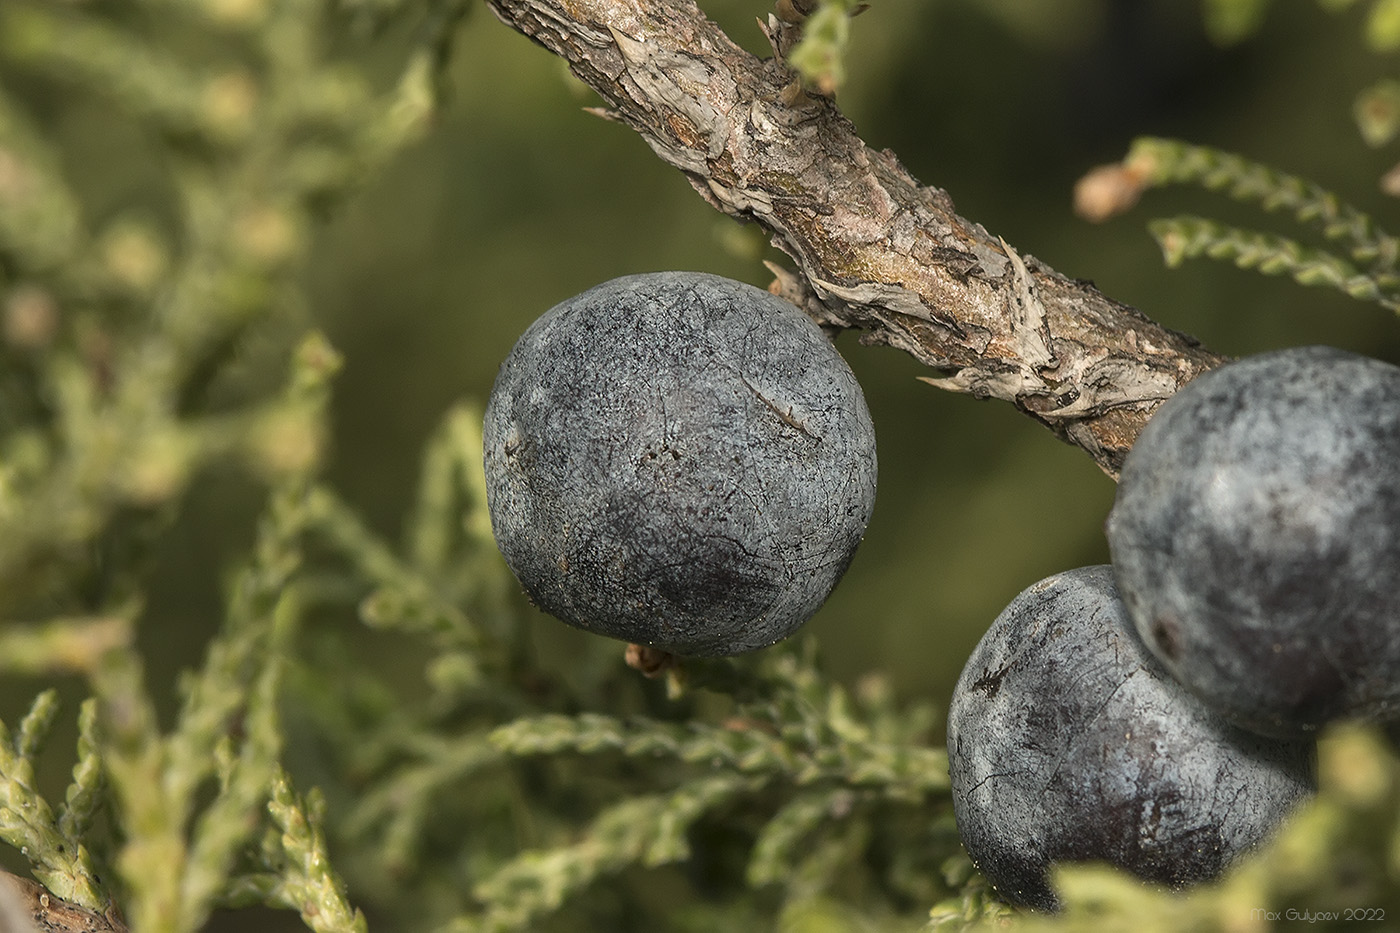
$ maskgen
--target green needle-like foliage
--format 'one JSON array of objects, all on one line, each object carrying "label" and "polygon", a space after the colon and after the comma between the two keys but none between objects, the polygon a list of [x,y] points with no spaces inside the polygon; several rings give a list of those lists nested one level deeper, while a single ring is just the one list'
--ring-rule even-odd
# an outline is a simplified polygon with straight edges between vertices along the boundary
[{"label": "green needle-like foliage", "polygon": [[689,857],[687,835],[702,818],[718,818],[735,807],[758,806],[768,813],[750,854],[744,880],[752,889],[780,886],[791,903],[801,902],[825,891],[841,869],[860,862],[879,801],[893,801],[924,815],[946,805],[947,763],[943,750],[921,747],[892,721],[890,700],[872,683],[865,703],[854,709],[843,689],[821,677],[811,654],[779,650],[749,674],[754,696],[721,723],[675,723],[586,713],[519,718],[490,732],[491,745],[513,757],[576,755],[617,757],[637,762],[671,761],[681,766],[679,782],[672,792],[631,798],[602,810],[582,838],[563,849],[527,852],[502,866],[474,890],[485,911],[456,921],[451,930],[526,930],[535,918],[602,877],[634,864],[652,868]]},{"label": "green needle-like foliage", "polygon": [[[139,661],[130,650],[114,652],[95,676],[99,714],[110,738],[103,759],[114,792],[118,826],[123,836],[115,864],[126,886],[127,910],[136,929],[198,930],[228,881],[237,854],[257,826],[253,818],[267,797],[283,742],[277,708],[284,655],[300,615],[293,578],[302,560],[298,543],[307,519],[304,477],[293,475],[276,488],[250,562],[233,580],[225,629],[211,645],[204,668],[184,681],[184,701],[174,730],[161,734],[143,687]],[[319,338],[310,338],[299,351],[288,390],[291,402],[323,403],[335,360]],[[212,778],[218,791],[201,809],[200,792]],[[240,736],[236,740],[229,730],[236,722]]]},{"label": "green needle-like foliage", "polygon": [[0,152],[4,153],[0,178],[0,201],[5,208],[0,214],[0,249],[14,256],[26,268],[38,273],[52,272],[71,260],[78,248],[82,234],[77,203],[58,173],[58,156],[29,118],[4,91],[0,88]]},{"label": "green needle-like foliage", "polygon": [[[653,680],[628,667],[620,644],[579,648],[566,671],[536,643],[537,619],[495,547],[486,497],[479,400],[450,405],[426,443],[400,534],[388,535],[322,472],[337,351],[307,323],[306,265],[325,214],[431,129],[464,0],[0,0],[0,363],[0,671],[8,679],[64,679],[0,730],[0,836],[53,898],[87,911],[112,933],[195,933],[219,910],[273,906],[316,932],[363,933],[375,917],[387,929],[462,931],[745,930],[858,933],[919,929],[1150,929],[1266,929],[1271,912],[1355,904],[1400,911],[1400,777],[1393,753],[1374,733],[1338,729],[1324,742],[1322,795],[1277,840],[1216,885],[1170,896],[1093,866],[1063,869],[1064,916],[1028,916],[1001,905],[962,852],[952,817],[946,750],[934,743],[937,711],[874,674],[848,685],[831,678],[808,640],[733,659],[680,661]],[[1314,184],[1222,152],[1164,140],[1139,140],[1122,167],[1139,185],[1198,184],[1286,216],[1321,240],[1321,246],[1185,217],[1153,226],[1171,262],[1206,255],[1400,307],[1400,244],[1365,215]],[[215,466],[253,485],[262,501],[251,542],[228,573],[199,663],[167,685],[146,651],[162,637],[150,567],[158,543]],[[829,94],[845,78],[853,0],[784,0],[782,38],[805,87]],[[95,206],[62,129],[78,111],[100,113],[139,140],[147,193]],[[70,776],[46,774],[45,739],[75,715],[58,704],[79,692]],[[1263,3],[1212,4],[1221,34],[1253,29]],[[248,377],[259,352],[277,361]]]},{"label": "green needle-like foliage", "polygon": [[587,754],[615,751],[628,756],[672,757],[685,763],[707,763],[743,774],[766,774],[785,778],[800,786],[830,780],[849,787],[878,786],[900,795],[947,789],[946,756],[940,751],[901,746],[886,746],[854,738],[845,740],[832,736],[803,734],[800,727],[772,734],[784,724],[759,721],[746,728],[740,719],[730,726],[682,725],[643,721],[627,721],[586,713],[573,716],[554,715],[517,720],[492,732],[492,743],[514,755],[555,754],[565,750]]},{"label": "green needle-like foliage", "polygon": [[1345,260],[1327,251],[1309,248],[1291,239],[1232,227],[1203,218],[1188,216],[1151,221],[1149,228],[1161,247],[1168,266],[1176,266],[1186,259],[1202,256],[1231,261],[1240,267],[1272,275],[1289,275],[1302,285],[1336,288],[1355,298],[1373,301],[1400,312],[1400,274],[1362,273]]},{"label": "green needle-like foliage", "polygon": [[1188,259],[1202,257],[1232,261],[1238,266],[1273,275],[1286,274],[1305,285],[1330,287],[1400,312],[1400,239],[1385,232],[1367,215],[1317,184],[1228,152],[1169,139],[1139,138],[1121,164],[1100,167],[1083,178],[1076,190],[1076,207],[1083,216],[1099,221],[1132,206],[1146,188],[1177,184],[1199,186],[1270,211],[1289,213],[1295,223],[1315,231],[1333,248],[1313,248],[1291,237],[1233,226],[1195,215],[1152,220],[1150,228],[1171,267]]},{"label": "green needle-like foliage", "polygon": [[[71,784],[56,808],[35,789],[34,756],[54,715],[54,694],[44,693],[13,735],[0,735],[0,829],[54,896],[99,912],[115,907],[141,933],[197,931],[215,908],[259,904],[295,910],[311,930],[360,931],[366,926],[347,889],[416,928],[525,929],[572,910],[608,879],[692,861],[697,831],[753,839],[732,915],[764,916],[759,896],[778,889],[785,924],[848,911],[822,893],[842,874],[861,866],[875,826],[918,840],[907,814],[925,806],[946,814],[946,757],[924,743],[929,711],[901,706],[873,680],[857,699],[822,675],[812,656],[777,650],[762,662],[693,664],[650,686],[649,715],[592,714],[600,689],[642,691],[617,657],[609,686],[564,683],[535,657],[518,592],[493,543],[482,470],[480,407],[456,405],[426,446],[417,497],[401,544],[383,539],[318,472],[335,351],[314,334],[289,350],[290,372],[281,389],[215,409],[209,392],[262,322],[296,316],[300,274],[317,214],[423,132],[432,110],[461,0],[332,4],[318,0],[147,0],[130,8],[19,1],[0,6],[0,59],[32,80],[99,101],[144,131],[159,151],[168,203],[90,226],[58,151],[20,104],[0,88],[0,291],[28,325],[16,337],[37,362],[29,420],[0,421],[0,606],[17,621],[0,628],[0,666],[26,676],[70,670],[88,681]],[[104,573],[96,601],[62,600],[97,571],[79,556],[90,542],[111,538],[139,557],[210,463],[237,462],[269,489],[254,545],[227,585],[223,618],[200,667],[182,676],[175,712],[165,724],[135,636],[144,622],[140,561]],[[326,33],[338,18],[374,29],[402,16],[418,18],[418,40],[388,92],[334,52]],[[423,696],[405,697],[344,644],[345,627],[358,623],[423,652]],[[811,16],[802,56],[821,60],[810,81],[837,84],[850,5],[827,3]],[[922,891],[923,855],[891,859],[891,886]],[[294,752],[328,791],[299,796],[285,759]],[[567,771],[591,768],[593,786],[577,797]],[[164,41],[159,24],[172,23],[188,42]],[[944,830],[938,859],[957,849]]]},{"label": "green needle-like foliage", "polygon": [[87,801],[83,799],[97,780],[86,767],[82,776],[77,774],[69,797],[57,818],[48,801],[35,790],[34,759],[40,749],[57,712],[57,695],[52,690],[39,695],[14,735],[0,723],[0,838],[18,850],[29,860],[36,878],[57,896],[92,909],[104,909],[111,900],[100,883],[90,855],[80,838],[69,834],[81,826]]},{"label": "green needle-like foliage", "polygon": [[278,903],[299,911],[307,926],[318,933],[364,933],[366,925],[363,915],[346,901],[340,880],[330,865],[324,833],[321,826],[324,818],[323,804],[317,796],[304,801],[295,794],[287,777],[279,772],[275,779],[268,807],[274,823],[273,835],[263,847],[263,857],[275,880],[270,887],[267,902]]},{"label": "green needle-like foliage", "polygon": [[461,918],[444,928],[455,933],[499,933],[528,929],[539,916],[559,909],[570,895],[606,876],[633,864],[655,867],[684,859],[690,854],[685,834],[702,814],[757,786],[758,782],[733,775],[717,775],[688,782],[670,794],[633,797],[606,809],[586,828],[580,840],[570,845],[521,854],[473,889],[474,898],[488,906],[483,916]]},{"label": "green needle-like foliage", "polygon": [[1185,183],[1224,193],[1235,200],[1256,204],[1266,210],[1290,213],[1298,224],[1313,228],[1347,252],[1350,260],[1378,272],[1392,269],[1400,256],[1400,240],[1380,229],[1370,216],[1313,182],[1221,150],[1168,139],[1146,137],[1134,141],[1122,165],[1144,188]]},{"label": "green needle-like foliage", "polygon": [[118,615],[98,618],[59,618],[36,624],[11,623],[0,628],[0,668],[10,673],[33,675],[62,670],[90,673],[108,650],[128,644],[131,638],[131,626],[127,620]]}]

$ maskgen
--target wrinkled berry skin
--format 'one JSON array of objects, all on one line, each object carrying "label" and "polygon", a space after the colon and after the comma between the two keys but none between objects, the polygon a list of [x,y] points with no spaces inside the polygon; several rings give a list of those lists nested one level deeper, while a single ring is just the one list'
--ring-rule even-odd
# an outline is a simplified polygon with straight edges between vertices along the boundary
[{"label": "wrinkled berry skin", "polygon": [[668,272],[616,278],[554,307],[528,328],[502,366],[487,407],[484,432],[488,499],[495,537],[511,569],[538,606],[577,628],[687,656],[731,655],[767,646],[791,634],[819,608],[849,565],[872,513],[876,486],[876,451],[871,417],[853,374],[818,326],[791,304],[753,286],[705,273]]},{"label": "wrinkled berry skin", "polygon": [[1126,460],[1106,531],[1118,584],[1140,635],[1175,676],[1213,706],[1246,727],[1272,735],[1302,735],[1335,718],[1400,719],[1400,367],[1328,347],[1304,347],[1241,359],[1199,377],[1162,405],[1149,421]]},{"label": "wrinkled berry skin", "polygon": [[1055,575],[1024,590],[997,618],[971,656],[955,688],[948,719],[948,747],[954,810],[960,835],[971,858],[1006,901],[1045,910],[1059,907],[1046,873],[1052,862],[1105,861],[1147,880],[1176,887],[1215,878],[1237,856],[1264,840],[1293,806],[1313,792],[1314,743],[1271,739],[1231,726],[1171,678],[1139,641],[1118,597],[1110,567],[1102,565]]}]

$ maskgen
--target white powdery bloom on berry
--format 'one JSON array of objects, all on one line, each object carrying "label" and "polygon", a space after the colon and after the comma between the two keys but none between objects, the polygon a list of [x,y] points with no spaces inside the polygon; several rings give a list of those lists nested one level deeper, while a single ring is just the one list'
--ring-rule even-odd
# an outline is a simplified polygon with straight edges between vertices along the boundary
[{"label": "white powdery bloom on berry", "polygon": [[494,533],[507,562],[536,604],[566,622],[599,634],[690,656],[730,655],[765,647],[791,634],[821,606],[850,563],[872,513],[877,483],[873,424],[855,376],[820,329],[794,306],[753,286],[705,273],[667,272],[616,278],[554,307],[528,328],[500,369],[485,416],[485,467]]}]

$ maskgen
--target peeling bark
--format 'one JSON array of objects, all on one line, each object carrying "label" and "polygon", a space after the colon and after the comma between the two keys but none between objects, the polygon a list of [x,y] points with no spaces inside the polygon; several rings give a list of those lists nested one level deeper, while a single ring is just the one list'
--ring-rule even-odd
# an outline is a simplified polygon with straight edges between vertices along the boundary
[{"label": "peeling bark", "polygon": [[736,45],[689,0],[486,0],[499,19],[558,55],[610,105],[600,113],[635,129],[662,160],[678,168],[710,205],[740,220],[759,223],[796,265],[796,271],[777,269],[773,289],[796,303],[826,327],[860,329],[863,341],[902,349],[939,373],[925,380],[942,388],[1008,401],[1089,455],[1114,478],[1139,431],[1161,400],[1224,358],[1101,293],[1089,284],[1067,278],[958,215],[945,191],[919,183],[890,152],[868,148],[829,98],[804,93],[778,53],[790,47],[796,28],[770,16],[766,29],[776,55],[761,60]]},{"label": "peeling bark", "polygon": [[0,933],[127,933],[127,928],[115,907],[109,907],[105,912],[99,913],[68,902],[51,894],[35,881],[0,871]]}]

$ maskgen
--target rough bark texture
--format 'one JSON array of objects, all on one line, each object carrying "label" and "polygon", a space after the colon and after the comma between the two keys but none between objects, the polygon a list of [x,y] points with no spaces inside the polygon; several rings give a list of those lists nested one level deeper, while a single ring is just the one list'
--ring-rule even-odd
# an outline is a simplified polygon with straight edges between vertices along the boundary
[{"label": "rough bark texture", "polygon": [[68,902],[51,894],[42,886],[31,880],[0,871],[0,933],[127,933],[127,927],[114,907],[101,914]]},{"label": "rough bark texture", "polygon": [[776,269],[776,289],[826,326],[863,330],[863,340],[903,349],[940,374],[926,380],[940,387],[1008,401],[1084,450],[1114,478],[1129,448],[1154,408],[1190,379],[1224,359],[1100,293],[1087,283],[1068,279],[957,214],[947,193],[916,181],[890,152],[869,149],[829,98],[803,93],[781,57],[794,39],[796,28],[769,17],[768,30],[775,57],[761,60],[737,46],[689,0],[486,0],[501,20],[568,61],[574,73],[609,102],[605,115],[635,129],[664,161],[680,169],[701,195],[726,214],[762,225],[796,264],[796,273]]}]

